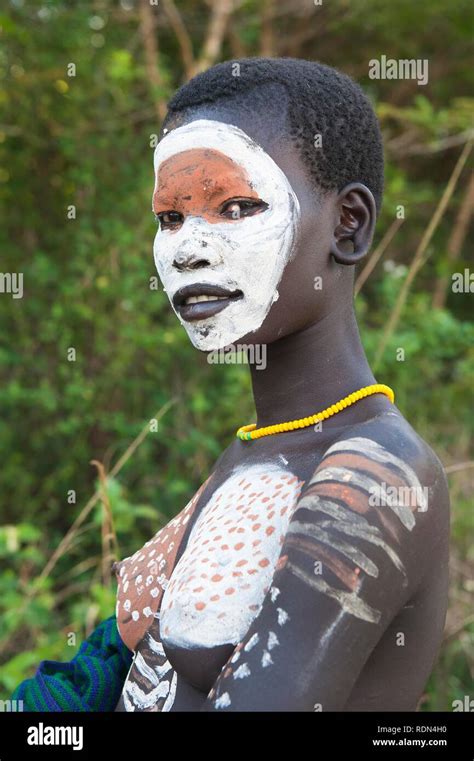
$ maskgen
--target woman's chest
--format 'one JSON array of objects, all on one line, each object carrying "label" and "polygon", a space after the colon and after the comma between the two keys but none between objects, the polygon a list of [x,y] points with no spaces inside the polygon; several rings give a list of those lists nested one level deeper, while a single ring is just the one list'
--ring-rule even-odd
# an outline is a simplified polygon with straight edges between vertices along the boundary
[{"label": "woman's chest", "polygon": [[[140,634],[135,650],[135,663],[123,688],[127,706],[133,705],[138,693],[141,705],[149,704],[158,685],[144,677],[154,671],[154,652],[161,651],[161,658],[166,657],[168,668],[204,692],[209,688],[235,646],[244,635],[260,609],[276,569],[287,528],[304,482],[286,467],[267,462],[256,465],[237,466],[211,495],[195,519],[181,555],[171,568],[167,560],[170,540],[176,542],[174,534],[177,524],[172,525],[173,536],[166,525],[152,558],[147,558],[156,546],[151,542],[130,562],[127,570],[135,576],[119,577],[122,593],[118,595],[118,608],[131,624],[135,624],[135,639]],[[141,600],[142,608],[127,598],[124,589],[127,581],[137,590],[137,578],[142,592],[149,591]],[[126,608],[135,607],[146,619],[139,631]],[[149,567],[161,574],[161,587],[153,574],[139,573],[141,564],[147,564],[154,558],[156,564]],[[192,514],[192,500],[180,515],[182,520]]]},{"label": "woman's chest", "polygon": [[212,496],[201,512],[189,536],[185,551],[176,566],[162,598],[160,609],[160,631],[165,650],[170,652],[174,648],[210,648],[225,644],[236,645],[244,634],[257,614],[271,583],[291,515],[302,486],[297,476],[278,466],[267,464],[237,469]]}]

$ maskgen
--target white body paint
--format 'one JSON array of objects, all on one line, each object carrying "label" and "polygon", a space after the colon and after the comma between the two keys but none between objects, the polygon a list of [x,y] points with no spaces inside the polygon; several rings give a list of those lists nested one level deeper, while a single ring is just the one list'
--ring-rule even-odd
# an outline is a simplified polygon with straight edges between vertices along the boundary
[{"label": "white body paint", "polygon": [[249,668],[248,664],[243,664],[237,668],[233,674],[233,678],[236,679],[241,679],[247,677],[251,674],[250,668]]},{"label": "white body paint", "polygon": [[[352,543],[354,538],[362,539],[368,544],[382,549],[402,576],[401,583],[407,585],[407,574],[399,555],[384,539],[380,529],[363,516],[329,499],[309,492],[300,501],[298,506],[329,517],[315,523],[293,521],[288,533],[316,539],[320,543],[325,544],[347,558],[368,576],[375,578],[379,576],[379,568],[370,557]],[[409,465],[375,441],[361,436],[334,443],[326,452],[322,467],[318,468],[308,484],[312,485],[326,482],[346,484],[359,489],[367,495],[367,501],[370,505],[370,496],[375,490],[383,494],[384,490],[376,477],[349,467],[324,466],[324,461],[330,454],[355,452],[367,458],[367,469],[370,474],[370,460],[391,467],[419,497],[422,511],[427,510],[427,501],[417,475]],[[289,562],[286,567],[297,577],[314,589],[337,601],[343,611],[368,622],[379,623],[382,613],[367,604],[359,595],[359,589],[350,592],[332,587],[327,581],[310,576],[294,563]],[[412,531],[415,525],[415,517],[409,507],[387,501],[387,505],[399,519],[406,530]]]},{"label": "white body paint", "polygon": [[[419,507],[420,511],[424,512],[428,509],[427,500],[425,494],[426,490],[422,486],[414,470],[406,463],[373,440],[362,437],[355,437],[341,442],[337,442],[327,450],[326,456],[336,452],[353,451],[367,456],[375,461],[385,465],[393,465],[400,473],[406,481],[408,486],[413,489],[415,494],[419,497],[420,502]],[[411,511],[403,506],[392,505],[391,500],[386,500],[387,505],[391,507],[403,524],[408,530],[412,530],[415,524],[415,519]]]},{"label": "white body paint", "polygon": [[[227,643],[237,644],[244,636],[253,620],[257,616],[271,583],[289,522],[303,484],[289,471],[271,463],[264,463],[259,465],[238,467],[226,482],[214,493],[197,520],[190,535],[185,551],[176,566],[163,596],[160,613],[160,632],[163,643],[183,647],[212,647]],[[250,649],[259,639],[255,635],[245,649]]]},{"label": "white body paint", "polygon": [[[273,303],[278,297],[277,287],[285,267],[291,256],[300,214],[299,202],[286,176],[269,155],[244,132],[235,126],[210,120],[197,120],[172,131],[162,139],[155,151],[155,172],[162,162],[174,155],[191,149],[210,148],[225,154],[242,167],[260,198],[270,206],[265,211],[242,219],[212,224],[200,217],[187,217],[178,231],[159,230],[154,241],[154,256],[156,267],[170,302],[179,287],[201,282],[243,292],[243,297],[232,303],[213,317],[188,323],[176,313],[194,346],[204,351],[220,349],[255,331],[261,326]],[[172,265],[177,253],[194,253],[202,259],[203,250],[210,266],[193,271],[179,271]],[[207,243],[206,249],[202,249],[202,242]]]},{"label": "white body paint", "polygon": [[217,708],[223,708],[227,707],[232,704],[228,693],[226,692],[216,700],[214,704]]},{"label": "white body paint", "polygon": [[254,633],[252,636],[243,648],[245,652],[249,652],[258,642],[259,641],[259,637],[258,633]]},{"label": "white body paint", "polygon": [[[161,711],[166,712],[170,711],[175,700],[177,685],[177,674],[167,659],[162,644],[156,641],[148,634],[148,641],[153,651],[158,657],[159,662],[152,667],[145,660],[140,652],[136,653],[123,687],[122,695],[126,712],[152,710],[159,698],[166,698]],[[146,679],[151,686],[151,690],[145,692],[138,685],[135,680],[131,678],[131,673],[134,668]]]}]

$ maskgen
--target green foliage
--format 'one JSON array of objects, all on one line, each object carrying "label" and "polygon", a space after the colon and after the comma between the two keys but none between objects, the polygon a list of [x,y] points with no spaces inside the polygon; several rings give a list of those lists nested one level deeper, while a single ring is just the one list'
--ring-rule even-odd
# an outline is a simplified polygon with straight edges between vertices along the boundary
[{"label": "green foliage", "polygon": [[[253,419],[249,374],[244,366],[210,365],[191,345],[172,312],[163,291],[150,289],[150,278],[156,275],[151,253],[155,224],[151,212],[153,136],[158,133],[156,98],[167,98],[186,75],[176,34],[160,10],[157,17],[158,81],[150,83],[136,2],[66,2],[62,0],[10,0],[1,11],[0,80],[0,202],[5,212],[0,230],[1,272],[24,272],[24,299],[15,300],[0,293],[0,663],[0,693],[8,693],[44,659],[70,660],[83,636],[114,610],[114,587],[103,574],[101,536],[104,511],[98,502],[50,574],[38,581],[42,569],[98,485],[91,459],[101,460],[108,472],[150,418],[173,396],[176,402],[107,487],[121,557],[127,557],[182,508],[205,477],[238,426]],[[347,71],[363,84],[377,105],[387,150],[386,189],[375,245],[388,229],[401,203],[407,217],[356,301],[362,335],[369,359],[373,359],[416,247],[432,215],[472,124],[470,33],[471,3],[464,0],[405,0],[396,2],[338,0],[313,9],[311,3],[296,2],[280,36],[281,9],[277,3],[273,53],[318,59]],[[472,296],[450,291],[449,276],[469,266],[465,245],[454,262],[447,258],[447,246],[467,184],[465,174],[437,231],[378,370],[378,378],[395,388],[397,406],[447,465],[470,461],[473,418],[465,414],[474,374]],[[424,709],[449,710],[453,700],[468,693],[474,633],[469,619],[473,588],[468,586],[472,524],[468,469],[450,474],[453,507],[452,554],[454,570],[447,638],[427,691]],[[264,3],[247,0],[236,11],[223,42],[222,57],[260,54]],[[430,61],[430,83],[421,89],[415,82],[370,81],[367,61],[383,54],[394,58],[427,57]],[[178,5],[196,54],[202,49],[210,11],[208,3],[185,0]],[[431,299],[438,276],[448,275],[445,306],[434,311]],[[70,632],[77,634],[77,644],[67,644]],[[70,63],[76,66],[75,76],[67,76]],[[68,361],[69,349],[75,349],[75,361]]]}]

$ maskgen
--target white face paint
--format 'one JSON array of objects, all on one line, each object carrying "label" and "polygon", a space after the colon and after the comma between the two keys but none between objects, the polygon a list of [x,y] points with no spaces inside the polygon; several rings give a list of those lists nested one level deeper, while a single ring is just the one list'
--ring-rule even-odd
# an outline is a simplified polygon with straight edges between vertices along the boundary
[{"label": "white face paint", "polygon": [[[200,216],[186,216],[178,230],[160,229],[155,237],[154,248],[154,259],[162,283],[175,312],[196,348],[206,351],[220,349],[257,330],[262,324],[272,305],[278,298],[277,287],[286,265],[292,254],[300,212],[299,202],[286,176],[269,155],[244,132],[235,126],[209,120],[197,120],[174,130],[164,137],[155,151],[155,170],[157,177],[160,165],[172,156],[193,149],[213,149],[226,155],[244,171],[258,197],[269,205],[265,211],[239,219],[212,223]],[[173,306],[172,299],[179,288],[198,283],[219,286],[231,291],[240,290],[244,294],[240,299],[232,301],[221,311],[213,316],[193,321],[185,321]],[[179,270],[174,265],[176,255],[206,260],[209,264],[194,270],[190,267]]]}]

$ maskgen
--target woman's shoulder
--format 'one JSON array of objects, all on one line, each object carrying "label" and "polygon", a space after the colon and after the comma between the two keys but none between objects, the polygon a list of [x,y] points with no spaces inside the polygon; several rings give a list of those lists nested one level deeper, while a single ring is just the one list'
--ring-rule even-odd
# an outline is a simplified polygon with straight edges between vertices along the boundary
[{"label": "woman's shoulder", "polygon": [[424,483],[427,488],[438,486],[447,485],[446,474],[442,463],[432,447],[421,437],[397,408],[393,406],[368,420],[346,429],[340,437],[328,448],[327,452],[354,446],[366,451],[367,456],[371,457],[377,461],[384,458],[388,461],[399,466],[403,463],[407,472],[413,471],[420,482]]},{"label": "woman's shoulder", "polygon": [[327,449],[314,474],[313,479],[337,478],[365,493],[369,506],[378,508],[391,507],[398,515],[401,521],[410,532],[431,544],[440,540],[447,542],[449,537],[449,494],[446,474],[440,459],[428,443],[419,435],[395,406],[361,423],[344,430]]}]

